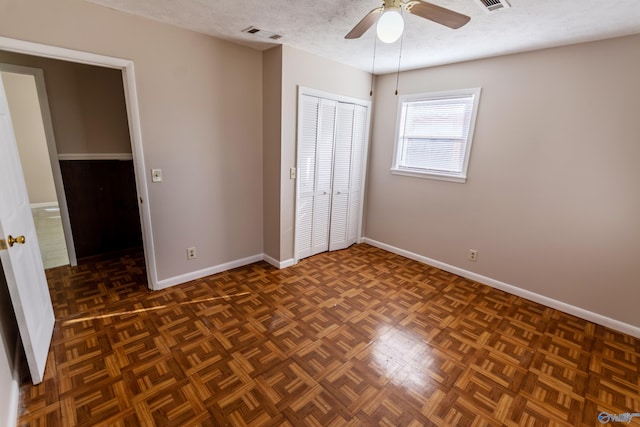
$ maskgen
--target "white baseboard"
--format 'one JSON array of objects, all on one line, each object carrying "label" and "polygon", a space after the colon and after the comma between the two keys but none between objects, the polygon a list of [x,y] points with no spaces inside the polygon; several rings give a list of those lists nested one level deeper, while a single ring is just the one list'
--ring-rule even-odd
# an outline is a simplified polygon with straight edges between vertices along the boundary
[{"label": "white baseboard", "polygon": [[399,248],[374,240],[364,237],[362,242],[379,248],[438,268],[469,279],[509,293],[544,305],[581,318],[609,328],[635,337],[640,339],[640,327],[634,326],[582,308],[532,292],[522,288],[512,285],[454,266]]},{"label": "white baseboard", "polygon": [[295,265],[296,263],[295,259],[292,258],[281,262],[280,263],[280,268],[286,268]]},{"label": "white baseboard", "polygon": [[280,262],[274,258],[266,254],[263,254],[263,260],[273,266],[279,269],[281,269]]},{"label": "white baseboard", "polygon": [[254,263],[263,260],[263,254],[256,255],[236,260],[188,273],[170,278],[158,281],[157,288],[153,290],[159,290],[187,282],[235,268]]},{"label": "white baseboard", "polygon": [[280,269],[286,268],[292,266],[296,263],[294,259],[293,258],[283,261],[279,261],[272,257],[264,253],[263,257],[264,261],[277,268]]},{"label": "white baseboard", "polygon": [[293,258],[283,261],[278,261],[269,255],[263,254],[256,255],[236,260],[181,275],[158,281],[157,286],[154,290],[161,290],[173,286],[202,278],[207,276],[212,275],[231,269],[244,266],[250,264],[263,260],[275,267],[280,269],[292,266],[296,263]]}]

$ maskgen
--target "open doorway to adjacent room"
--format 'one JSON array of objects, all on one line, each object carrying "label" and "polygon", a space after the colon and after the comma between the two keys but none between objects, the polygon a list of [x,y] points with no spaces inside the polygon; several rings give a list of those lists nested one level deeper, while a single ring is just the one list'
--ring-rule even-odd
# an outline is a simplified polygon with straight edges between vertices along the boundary
[{"label": "open doorway to adjacent room", "polygon": [[46,269],[69,264],[76,265],[79,259],[137,248],[142,249],[142,237],[131,142],[121,70],[8,52],[0,51],[0,68],[5,85],[15,133],[43,262]]}]

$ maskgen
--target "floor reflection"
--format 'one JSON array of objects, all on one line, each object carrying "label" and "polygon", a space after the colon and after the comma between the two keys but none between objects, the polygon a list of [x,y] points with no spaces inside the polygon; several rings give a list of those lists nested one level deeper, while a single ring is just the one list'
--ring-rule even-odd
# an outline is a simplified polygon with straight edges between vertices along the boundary
[{"label": "floor reflection", "polygon": [[430,379],[425,370],[432,363],[429,353],[429,347],[421,338],[410,331],[404,330],[397,327],[392,327],[378,338],[373,344],[372,355],[377,369],[390,380],[392,384],[413,390],[417,392],[426,391],[429,387]]},{"label": "floor reflection", "polygon": [[37,235],[42,258],[45,269],[56,267],[69,264],[69,260],[68,255],[59,208],[56,204],[49,206],[32,208],[32,214]]}]

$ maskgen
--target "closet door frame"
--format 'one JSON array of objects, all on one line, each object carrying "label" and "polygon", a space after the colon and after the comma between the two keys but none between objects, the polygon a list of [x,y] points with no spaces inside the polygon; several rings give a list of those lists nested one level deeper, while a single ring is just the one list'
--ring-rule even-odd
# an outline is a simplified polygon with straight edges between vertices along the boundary
[{"label": "closet door frame", "polygon": [[[298,85],[296,129],[296,151],[295,156],[296,162],[295,166],[298,171],[298,146],[301,136],[301,127],[299,121],[302,116],[302,96],[306,95],[337,102],[348,103],[361,106],[366,109],[365,132],[365,139],[362,157],[361,186],[360,190],[359,211],[357,215],[358,220],[357,235],[357,244],[362,241],[363,214],[364,208],[364,200],[367,168],[368,164],[368,152],[370,140],[371,108],[371,101],[346,96],[324,91],[314,89]],[[299,180],[296,178],[295,189],[295,194],[294,207],[295,205],[294,253],[295,263],[299,262],[297,243],[297,235],[299,227],[298,210]]]}]

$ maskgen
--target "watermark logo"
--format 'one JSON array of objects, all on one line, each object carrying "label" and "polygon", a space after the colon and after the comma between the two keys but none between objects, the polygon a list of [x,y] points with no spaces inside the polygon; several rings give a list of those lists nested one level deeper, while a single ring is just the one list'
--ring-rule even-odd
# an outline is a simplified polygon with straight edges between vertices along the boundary
[{"label": "watermark logo", "polygon": [[612,414],[605,412],[601,412],[598,416],[598,420],[600,423],[605,424],[613,422],[617,422],[630,423],[633,417],[640,417],[640,413],[632,413]]}]

